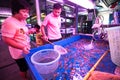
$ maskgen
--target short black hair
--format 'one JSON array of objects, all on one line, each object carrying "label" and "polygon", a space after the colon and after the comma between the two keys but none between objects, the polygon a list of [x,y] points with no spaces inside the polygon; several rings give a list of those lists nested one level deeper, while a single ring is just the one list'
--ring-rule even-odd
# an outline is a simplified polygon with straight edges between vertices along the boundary
[{"label": "short black hair", "polygon": [[19,12],[20,9],[30,9],[30,4],[25,0],[11,0],[11,10],[13,15]]},{"label": "short black hair", "polygon": [[34,28],[40,29],[40,27],[37,23],[36,25],[35,23]]},{"label": "short black hair", "polygon": [[53,9],[58,9],[62,8],[62,7],[60,3],[56,3],[53,5]]}]

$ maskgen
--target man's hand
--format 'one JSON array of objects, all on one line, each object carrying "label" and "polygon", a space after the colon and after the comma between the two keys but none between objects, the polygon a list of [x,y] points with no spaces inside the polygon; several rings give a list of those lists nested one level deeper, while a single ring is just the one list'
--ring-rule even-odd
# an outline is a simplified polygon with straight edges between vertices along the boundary
[{"label": "man's hand", "polygon": [[48,41],[48,37],[46,36],[42,36],[41,38],[46,41]]}]

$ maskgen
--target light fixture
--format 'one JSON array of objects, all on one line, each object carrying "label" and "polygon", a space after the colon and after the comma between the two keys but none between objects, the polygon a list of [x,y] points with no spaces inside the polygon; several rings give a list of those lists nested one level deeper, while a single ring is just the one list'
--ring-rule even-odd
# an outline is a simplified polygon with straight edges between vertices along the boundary
[{"label": "light fixture", "polygon": [[60,3],[64,3],[64,1],[62,0],[46,0],[53,3],[59,2]]},{"label": "light fixture", "polygon": [[94,9],[94,5],[92,1],[90,0],[67,0],[69,1],[82,7],[89,9]]}]

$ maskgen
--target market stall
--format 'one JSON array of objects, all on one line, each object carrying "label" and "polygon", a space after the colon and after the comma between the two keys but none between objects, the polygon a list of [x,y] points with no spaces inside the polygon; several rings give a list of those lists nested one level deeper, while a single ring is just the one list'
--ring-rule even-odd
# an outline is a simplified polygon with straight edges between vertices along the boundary
[{"label": "market stall", "polygon": [[[99,39],[92,42],[92,45],[91,42],[92,38],[91,36],[83,35],[76,35],[71,37],[70,37],[54,43],[55,44],[63,46],[68,52],[67,54],[61,55],[60,59],[59,60],[59,65],[58,67],[53,73],[49,79],[48,78],[44,76],[44,79],[62,80],[66,79],[67,80],[73,79],[71,80],[88,80],[84,78],[87,76],[85,75],[89,76],[91,74],[88,74],[90,70],[94,67],[94,69],[92,71],[96,70],[110,73],[114,73],[114,71],[116,67],[116,65],[111,61],[109,49],[109,45],[107,41],[101,40]],[[53,49],[53,45],[49,44],[48,44],[32,49],[28,55],[26,57],[27,62],[30,68],[32,76],[33,76],[33,80],[42,80],[43,78],[43,77],[37,70],[31,61],[31,56],[36,52],[40,50],[49,49]],[[94,65],[97,64],[96,66]],[[48,75],[50,75],[49,73]]]}]

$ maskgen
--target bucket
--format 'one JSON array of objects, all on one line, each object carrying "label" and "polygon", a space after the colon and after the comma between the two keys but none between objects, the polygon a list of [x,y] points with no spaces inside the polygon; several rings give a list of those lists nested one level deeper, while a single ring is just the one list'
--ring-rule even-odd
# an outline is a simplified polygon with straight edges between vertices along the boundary
[{"label": "bucket", "polygon": [[111,59],[113,63],[119,66],[120,66],[120,59],[119,61],[120,57],[120,26],[116,26],[118,27],[113,27],[105,29],[107,30],[107,32],[108,38],[110,50]]},{"label": "bucket", "polygon": [[31,57],[31,61],[34,65],[37,71],[41,74],[46,74],[53,73],[58,67],[59,60],[60,58],[60,54],[56,51],[53,49],[43,49],[45,50],[41,50],[34,53]]}]

